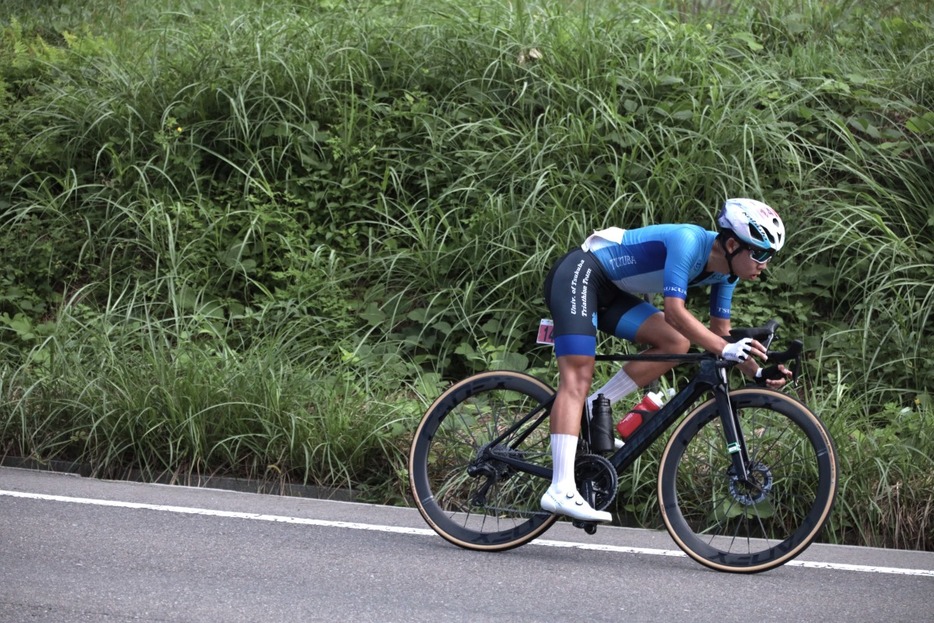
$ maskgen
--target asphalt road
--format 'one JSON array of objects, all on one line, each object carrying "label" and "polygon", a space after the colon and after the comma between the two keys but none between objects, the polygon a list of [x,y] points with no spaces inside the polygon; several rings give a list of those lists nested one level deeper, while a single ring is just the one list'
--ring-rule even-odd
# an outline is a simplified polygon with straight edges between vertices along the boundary
[{"label": "asphalt road", "polygon": [[94,480],[68,475],[0,467],[0,622],[44,623],[150,621],[170,622],[358,622],[677,621],[728,623],[732,621],[902,622],[934,621],[934,553],[816,545],[782,568],[751,576],[716,573],[681,555],[665,532],[603,527],[592,537],[562,521],[542,539],[510,552],[491,554],[458,549],[431,532],[414,509],[145,484]]}]

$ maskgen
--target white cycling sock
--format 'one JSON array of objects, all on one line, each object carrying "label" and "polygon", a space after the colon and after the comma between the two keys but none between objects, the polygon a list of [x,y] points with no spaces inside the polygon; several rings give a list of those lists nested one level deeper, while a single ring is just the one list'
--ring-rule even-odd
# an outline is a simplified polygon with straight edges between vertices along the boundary
[{"label": "white cycling sock", "polygon": [[551,434],[550,438],[553,463],[553,475],[552,486],[562,493],[572,490],[576,490],[576,484],[574,476],[574,465],[578,440],[577,436],[562,434]]},{"label": "white cycling sock", "polygon": [[587,400],[588,415],[593,401],[601,393],[613,404],[640,388],[628,375],[624,369],[620,369],[606,384],[591,395]]}]

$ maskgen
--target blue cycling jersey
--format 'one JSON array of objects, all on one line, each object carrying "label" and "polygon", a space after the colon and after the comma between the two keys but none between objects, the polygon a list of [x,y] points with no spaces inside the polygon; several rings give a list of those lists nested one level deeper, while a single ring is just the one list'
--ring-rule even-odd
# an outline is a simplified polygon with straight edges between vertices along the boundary
[{"label": "blue cycling jersey", "polygon": [[710,286],[710,316],[729,319],[735,281],[730,280],[729,275],[704,271],[717,234],[695,225],[677,224],[661,224],[623,231],[618,229],[604,237],[598,232],[588,240],[589,248],[613,283],[623,291],[640,294],[661,293],[665,296],[686,299],[688,287]]}]

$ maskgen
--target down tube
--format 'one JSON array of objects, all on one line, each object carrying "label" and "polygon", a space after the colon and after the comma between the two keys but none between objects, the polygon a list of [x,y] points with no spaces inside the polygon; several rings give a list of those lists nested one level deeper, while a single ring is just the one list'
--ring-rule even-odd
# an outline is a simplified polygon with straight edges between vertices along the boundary
[{"label": "down tube", "polygon": [[622,473],[640,456],[698,400],[706,392],[710,389],[709,383],[694,378],[656,413],[638,428],[636,432],[624,446],[609,458],[618,473]]}]

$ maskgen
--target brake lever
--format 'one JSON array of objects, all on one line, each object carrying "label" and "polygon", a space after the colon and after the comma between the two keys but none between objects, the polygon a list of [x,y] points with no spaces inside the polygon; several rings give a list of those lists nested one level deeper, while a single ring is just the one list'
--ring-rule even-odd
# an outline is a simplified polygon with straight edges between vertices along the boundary
[{"label": "brake lever", "polygon": [[800,340],[794,340],[789,343],[789,347],[785,351],[771,352],[767,353],[768,361],[777,365],[791,361],[794,363],[788,368],[792,373],[791,381],[796,382],[800,373],[801,363],[801,356],[803,352],[803,342]]},{"label": "brake lever", "polygon": [[793,383],[797,382],[801,368],[802,361],[804,350],[804,345],[802,340],[793,340],[791,344],[791,349],[793,349],[795,354],[794,355],[793,363],[790,369],[792,373],[791,379]]}]

